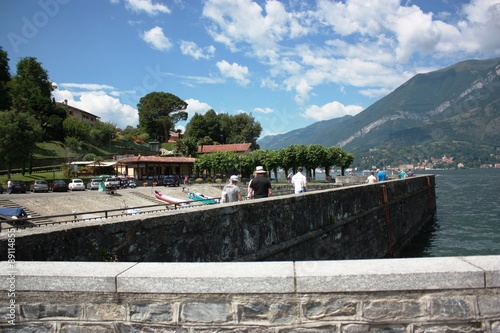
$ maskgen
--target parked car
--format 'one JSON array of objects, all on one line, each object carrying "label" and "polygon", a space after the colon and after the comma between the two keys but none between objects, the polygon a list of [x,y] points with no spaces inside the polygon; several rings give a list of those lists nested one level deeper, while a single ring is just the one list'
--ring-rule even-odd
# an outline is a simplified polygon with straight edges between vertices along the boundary
[{"label": "parked car", "polygon": [[68,185],[69,190],[73,191],[77,191],[79,190],[84,191],[85,189],[85,185],[82,179],[72,179]]},{"label": "parked car", "polygon": [[102,179],[91,179],[91,181],[87,183],[87,189],[92,190],[98,190],[101,183],[103,182]]},{"label": "parked car", "polygon": [[165,187],[168,186],[179,186],[180,184],[180,179],[175,175],[167,175],[163,177],[163,184]]},{"label": "parked car", "polygon": [[35,193],[38,192],[48,192],[49,190],[49,186],[46,180],[34,180],[30,185],[30,191]]},{"label": "parked car", "polygon": [[26,193],[26,186],[24,182],[22,181],[17,180],[13,180],[11,181],[12,187],[12,193]]},{"label": "parked car", "polygon": [[68,191],[68,187],[67,183],[63,180],[54,180],[51,185],[51,188],[52,192],[66,192]]},{"label": "parked car", "polygon": [[128,180],[122,179],[120,182],[120,187],[123,188],[135,188],[137,186],[135,180]]}]

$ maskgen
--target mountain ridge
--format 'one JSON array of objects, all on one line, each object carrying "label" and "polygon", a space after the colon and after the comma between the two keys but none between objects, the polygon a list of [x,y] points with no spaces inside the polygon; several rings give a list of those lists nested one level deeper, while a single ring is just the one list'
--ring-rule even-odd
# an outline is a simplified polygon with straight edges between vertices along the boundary
[{"label": "mountain ridge", "polygon": [[325,146],[337,146],[346,150],[355,151],[384,147],[398,149],[415,144],[434,144],[440,142],[467,141],[477,145],[500,146],[500,71],[500,58],[484,60],[466,60],[451,66],[427,73],[417,74],[390,93],[355,116],[348,116],[317,122],[306,127],[278,135],[265,137],[257,142],[262,149],[279,149],[292,144],[321,144]]}]

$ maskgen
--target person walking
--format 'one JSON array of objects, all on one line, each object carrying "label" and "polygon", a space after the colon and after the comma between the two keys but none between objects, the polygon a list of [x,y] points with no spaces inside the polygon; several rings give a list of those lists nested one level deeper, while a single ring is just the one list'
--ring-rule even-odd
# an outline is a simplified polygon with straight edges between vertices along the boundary
[{"label": "person walking", "polygon": [[380,170],[377,174],[378,181],[382,182],[383,181],[387,180],[387,175],[385,171],[385,168],[384,170]]},{"label": "person walking", "polygon": [[255,176],[252,180],[249,186],[249,190],[250,198],[253,199],[265,198],[272,195],[272,186],[270,180],[265,176],[266,172],[262,166],[257,166],[255,172],[254,171]]},{"label": "person walking", "polygon": [[373,171],[371,171],[371,172],[367,179],[368,184],[373,184],[377,182],[378,181],[377,176],[376,178]]},{"label": "person walking", "polygon": [[297,194],[308,191],[307,190],[307,181],[306,177],[302,174],[303,168],[298,166],[297,173],[292,177],[291,182],[294,187],[295,194]]},{"label": "person walking", "polygon": [[240,188],[237,185],[240,180],[238,176],[234,175],[232,175],[229,180],[229,184],[225,185],[223,189],[221,198],[223,203],[241,201],[242,199]]},{"label": "person walking", "polygon": [[7,193],[10,194],[12,193],[12,183],[11,179],[8,179],[7,186]]}]

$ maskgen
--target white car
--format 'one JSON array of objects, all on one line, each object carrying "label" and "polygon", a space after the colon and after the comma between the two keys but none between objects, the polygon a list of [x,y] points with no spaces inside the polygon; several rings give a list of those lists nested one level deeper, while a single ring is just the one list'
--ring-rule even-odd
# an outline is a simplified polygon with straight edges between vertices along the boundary
[{"label": "white car", "polygon": [[77,191],[79,190],[84,191],[85,189],[85,185],[82,179],[72,179],[70,183],[68,184],[68,188],[72,191]]}]

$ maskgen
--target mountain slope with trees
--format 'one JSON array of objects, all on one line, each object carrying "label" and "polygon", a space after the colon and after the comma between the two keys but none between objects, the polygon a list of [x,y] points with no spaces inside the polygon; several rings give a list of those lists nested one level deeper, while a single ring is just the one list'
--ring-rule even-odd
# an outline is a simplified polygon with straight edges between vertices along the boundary
[{"label": "mountain slope with trees", "polygon": [[[449,155],[459,155],[461,147],[466,143],[477,147],[478,154],[484,155],[472,157],[478,160],[488,160],[488,155],[498,155],[497,149],[500,145],[500,64],[500,58],[488,60],[471,60],[458,63],[452,66],[429,73],[416,75],[391,93],[355,116],[339,118],[336,122],[332,120],[315,123],[303,129],[275,136],[263,138],[257,142],[265,149],[279,149],[290,144],[321,144],[327,146],[337,146],[355,153],[357,161],[365,160],[368,164],[383,166],[380,161],[371,160],[369,155],[381,150],[396,157],[384,163],[417,163],[420,157],[415,156],[399,159],[400,151],[410,147],[425,146],[432,154]],[[425,159],[431,156],[424,153],[420,158]]]}]

